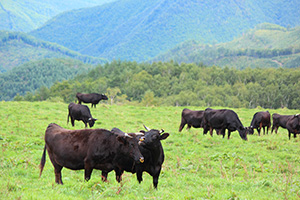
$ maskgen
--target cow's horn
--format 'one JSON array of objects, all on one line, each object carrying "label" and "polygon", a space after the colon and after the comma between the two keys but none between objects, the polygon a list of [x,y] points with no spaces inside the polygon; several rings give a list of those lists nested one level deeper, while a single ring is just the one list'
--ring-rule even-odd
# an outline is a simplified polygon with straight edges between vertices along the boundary
[{"label": "cow's horn", "polygon": [[125,133],[125,136],[130,138],[134,138],[131,136],[127,133]]},{"label": "cow's horn", "polygon": [[137,133],[134,134],[136,135],[143,135],[145,134],[141,132],[137,132]]},{"label": "cow's horn", "polygon": [[143,125],[146,130],[148,131],[152,130],[147,127],[147,126]]},{"label": "cow's horn", "polygon": [[93,118],[89,118],[88,121],[91,121],[92,119]]},{"label": "cow's horn", "polygon": [[164,130],[162,128],[161,131],[159,131],[160,134],[164,132]]}]

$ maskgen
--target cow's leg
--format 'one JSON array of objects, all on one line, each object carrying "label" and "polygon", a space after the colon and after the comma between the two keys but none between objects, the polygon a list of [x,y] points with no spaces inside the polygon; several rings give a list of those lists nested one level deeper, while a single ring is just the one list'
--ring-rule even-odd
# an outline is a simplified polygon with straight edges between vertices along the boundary
[{"label": "cow's leg", "polygon": [[187,128],[187,130],[190,130],[191,126],[192,125],[188,125]]},{"label": "cow's leg", "polygon": [[211,137],[213,136],[213,129],[214,128],[210,127],[210,131],[209,129]]},{"label": "cow's leg", "polygon": [[267,134],[268,136],[268,132],[270,128],[270,126],[267,126]]},{"label": "cow's leg", "polygon": [[63,167],[56,164],[52,164],[54,165],[55,180],[55,182],[58,184],[63,184],[61,177],[61,171]]},{"label": "cow's leg", "polygon": [[104,171],[102,171],[102,175],[101,178],[103,182],[107,182],[107,180],[108,172]]},{"label": "cow's leg", "polygon": [[141,169],[137,168],[136,173],[137,179],[140,184],[143,180],[142,175],[143,175],[143,171]]},{"label": "cow's leg", "polygon": [[208,130],[209,130],[207,126],[204,126],[203,129],[203,135],[206,134],[207,134]]},{"label": "cow's leg", "polygon": [[93,167],[91,163],[87,158],[85,161],[85,180],[88,181],[89,181],[93,170]]},{"label": "cow's leg", "polygon": [[226,129],[222,129],[220,130],[222,135],[223,135],[223,140],[225,137],[225,133]]},{"label": "cow's leg", "polygon": [[61,177],[61,171],[63,167],[63,166],[60,165],[55,161],[54,156],[56,156],[52,153],[48,151],[49,156],[50,160],[52,163],[54,168],[55,178],[55,182],[58,184],[63,184]]},{"label": "cow's leg", "polygon": [[74,125],[74,123],[75,121],[73,117],[71,117],[71,123],[74,128],[75,123]]},{"label": "cow's leg", "polygon": [[153,175],[153,185],[155,189],[157,189],[158,181],[161,169],[160,167],[158,171],[158,172]]},{"label": "cow's leg", "polygon": [[185,120],[182,119],[181,122],[179,129],[179,132],[181,132],[184,127],[186,123]]},{"label": "cow's leg", "polygon": [[259,127],[257,127],[258,134],[260,137],[261,128]]},{"label": "cow's leg", "polygon": [[230,139],[230,138],[231,133],[229,129],[228,131],[228,139]]},{"label": "cow's leg", "polygon": [[263,128],[263,132],[265,136],[265,126],[261,127]]},{"label": "cow's leg", "polygon": [[122,175],[124,171],[119,169],[115,169],[115,173],[117,182],[119,182],[119,184],[122,180]]},{"label": "cow's leg", "polygon": [[275,129],[275,133],[277,134],[278,126],[274,124],[273,125],[271,130],[271,134],[272,134],[274,129]]},{"label": "cow's leg", "polygon": [[288,131],[288,136],[290,141],[291,132],[289,131]]}]

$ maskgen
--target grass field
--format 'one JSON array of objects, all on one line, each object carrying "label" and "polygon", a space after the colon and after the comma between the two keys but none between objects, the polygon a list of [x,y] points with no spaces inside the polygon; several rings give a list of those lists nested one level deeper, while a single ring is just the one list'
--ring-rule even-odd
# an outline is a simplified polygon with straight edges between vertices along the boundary
[{"label": "grass field", "polygon": [[[101,179],[101,171],[94,169],[90,182],[84,181],[84,170],[74,171],[64,168],[62,172],[62,178],[64,185],[55,185],[54,169],[47,154],[47,159],[43,174],[39,177],[39,165],[44,145],[44,136],[45,130],[49,123],[56,123],[64,128],[73,129],[84,129],[84,123],[76,121],[74,128],[67,124],[67,104],[63,103],[41,102],[0,102],[1,119],[0,128],[0,143],[1,147],[0,166],[0,199],[149,199],[300,199],[300,141],[299,137],[289,140],[287,130],[279,128],[279,133],[259,136],[255,130],[255,135],[248,135],[248,141],[242,141],[237,131],[232,133],[230,141],[219,136],[202,135],[203,129],[183,130],[180,134],[178,130],[183,107],[153,107],[115,106],[101,104],[91,110],[93,117],[99,119],[93,128],[103,128],[110,129],[117,127],[126,132],[135,132],[143,129],[143,124],[151,128],[163,129],[171,135],[162,142],[165,152],[165,160],[156,191],[152,185],[152,177],[145,172],[143,176],[144,180],[140,185],[133,174],[124,172],[122,184],[116,182],[114,172],[110,173],[108,178],[109,182],[103,183]],[[254,113],[264,109],[233,109],[239,116],[244,126],[249,126]],[[296,110],[278,109],[280,110],[269,110],[270,113],[295,114],[300,112]],[[204,108],[188,107],[194,110],[206,109]]]}]

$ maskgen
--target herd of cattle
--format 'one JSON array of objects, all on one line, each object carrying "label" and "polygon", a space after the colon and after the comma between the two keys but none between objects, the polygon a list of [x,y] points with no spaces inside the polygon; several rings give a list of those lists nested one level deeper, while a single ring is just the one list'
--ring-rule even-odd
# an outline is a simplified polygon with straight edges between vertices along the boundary
[{"label": "herd of cattle", "polygon": [[[168,137],[170,133],[164,133],[164,130],[150,129],[144,125],[146,131],[142,130],[136,133],[126,133],[117,128],[111,130],[101,129],[91,129],[73,130],[65,129],[56,124],[52,123],[48,125],[45,134],[45,144],[40,166],[40,177],[46,161],[46,149],[54,167],[55,177],[55,182],[62,185],[61,170],[64,167],[74,170],[84,169],[84,177],[87,182],[90,178],[94,168],[102,171],[102,180],[107,181],[108,173],[114,170],[117,182],[120,182],[124,171],[135,173],[140,184],[143,172],[149,173],[153,178],[153,186],[157,189],[158,180],[164,159],[164,153],[161,141]],[[265,135],[265,127],[267,127],[267,134],[271,125],[270,113],[268,111],[255,113],[249,127],[244,127],[238,116],[233,110],[225,109],[214,109],[208,108],[205,110],[196,111],[187,109],[183,109],[179,131],[180,133],[186,124],[188,129],[192,127],[197,128],[203,128],[205,135],[209,130],[212,137],[214,130],[225,138],[225,130],[228,129],[228,140],[232,131],[238,131],[241,138],[247,141],[247,134],[253,134],[255,128],[260,136],[262,127]],[[88,94],[77,93],[78,104],[74,103],[70,103],[68,107],[68,122],[70,117],[73,127],[75,120],[82,120],[86,129],[88,124],[92,127],[97,119],[93,118],[87,105],[81,105],[81,102],[87,103],[91,103],[95,108],[99,101],[108,99],[106,95],[96,93]],[[279,127],[287,128],[289,133],[289,139],[292,132],[295,138],[300,132],[300,115],[285,115],[273,114],[273,125],[271,133],[275,129],[276,134]]]},{"label": "herd of cattle", "polygon": [[[102,171],[102,180],[107,181],[108,173],[115,170],[116,179],[119,183],[124,171],[136,173],[137,179],[139,183],[143,180],[142,176],[143,172],[149,173],[153,178],[153,186],[157,188],[159,176],[164,159],[164,153],[161,141],[168,137],[170,133],[164,133],[164,130],[150,129],[144,125],[146,131],[142,130],[136,133],[126,133],[117,128],[111,130],[101,129],[91,129],[73,130],[65,129],[56,124],[52,123],[48,125],[45,134],[45,144],[43,153],[40,164],[40,177],[46,161],[46,149],[54,168],[56,184],[63,184],[61,176],[61,171],[63,167],[75,170],[84,169],[84,177],[87,182],[90,178],[94,168]],[[68,107],[69,112],[68,119],[71,118],[72,127],[74,124],[74,120],[82,120],[87,128],[87,122],[91,128],[96,120],[91,115],[89,108],[85,105],[81,105],[81,102],[90,103],[95,107],[99,101],[108,99],[105,95],[95,94],[83,94],[79,93],[76,95],[79,104],[70,103]]]},{"label": "herd of cattle", "polygon": [[[249,127],[244,127],[240,120],[238,116],[233,110],[225,109],[216,109],[206,108],[208,109],[198,111],[187,109],[183,109],[181,119],[181,123],[179,129],[180,133],[187,123],[187,129],[190,129],[191,127],[204,129],[203,133],[206,134],[209,129],[211,137],[214,129],[219,134],[223,135],[223,139],[225,136],[225,130],[228,129],[228,138],[229,140],[231,132],[238,130],[239,134],[242,139],[247,140],[247,134],[253,134],[255,129],[257,129],[259,136],[262,128],[265,135],[265,129],[267,126],[267,135],[271,125],[271,116],[268,111],[264,111],[255,113],[252,119],[251,123]],[[272,134],[274,129],[276,134],[279,127],[286,128],[288,131],[289,140],[293,132],[295,138],[300,132],[300,115],[297,114],[293,115],[282,115],[275,113],[272,116],[273,120],[273,124],[271,132]]]}]

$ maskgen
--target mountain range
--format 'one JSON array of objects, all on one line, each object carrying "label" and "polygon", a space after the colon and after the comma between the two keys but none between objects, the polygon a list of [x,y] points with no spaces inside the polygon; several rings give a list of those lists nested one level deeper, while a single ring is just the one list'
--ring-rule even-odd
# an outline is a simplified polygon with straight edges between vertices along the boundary
[{"label": "mountain range", "polygon": [[31,32],[31,35],[43,40],[53,42],[64,46],[70,49],[87,55],[105,58],[109,60],[116,59],[142,61],[148,60],[174,47],[180,43],[190,40],[195,40],[201,43],[208,44],[214,44],[230,41],[242,35],[245,31],[253,28],[258,24],[267,22],[287,27],[294,27],[300,24],[300,1],[296,0],[287,1],[283,0],[268,1],[260,0],[246,0],[242,1],[232,0],[209,0],[205,1],[189,0],[154,0],[150,1],[138,0],[120,0],[114,2],[94,7],[69,11],[56,16],[50,20],[43,26]]},{"label": "mountain range", "polygon": [[193,40],[184,42],[172,49],[156,57],[151,61],[168,61],[172,60],[179,63],[185,62],[186,63],[202,63],[209,66],[213,65],[225,67],[223,66],[233,67],[237,69],[242,69],[248,67],[256,68],[254,67],[267,68],[272,67],[276,68],[280,67],[289,68],[294,68],[300,66],[300,26],[288,29],[278,25],[266,23],[258,25],[253,29],[247,31],[240,37],[229,42],[216,44],[214,45],[203,44]]},{"label": "mountain range", "polygon": [[116,0],[62,0],[64,1],[58,0],[19,0],[21,1],[13,0],[6,0],[4,1],[0,1],[0,30],[29,32],[41,26],[48,20],[58,14],[70,10],[77,9],[85,7],[90,7],[105,4]]}]

